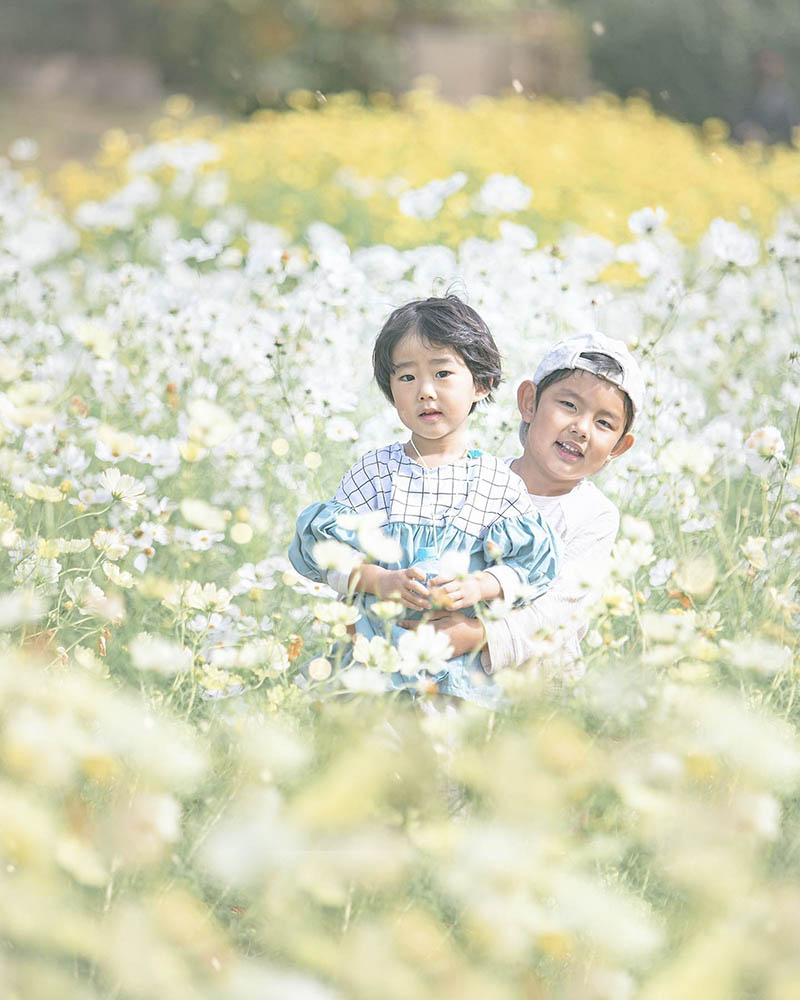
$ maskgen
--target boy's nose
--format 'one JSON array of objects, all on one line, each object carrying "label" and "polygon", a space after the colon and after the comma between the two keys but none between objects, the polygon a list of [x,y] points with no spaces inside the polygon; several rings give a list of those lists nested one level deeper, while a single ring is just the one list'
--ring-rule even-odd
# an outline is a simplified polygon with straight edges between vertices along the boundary
[{"label": "boy's nose", "polygon": [[588,436],[588,432],[589,420],[587,416],[581,415],[577,415],[574,419],[571,426],[572,431],[584,438]]}]

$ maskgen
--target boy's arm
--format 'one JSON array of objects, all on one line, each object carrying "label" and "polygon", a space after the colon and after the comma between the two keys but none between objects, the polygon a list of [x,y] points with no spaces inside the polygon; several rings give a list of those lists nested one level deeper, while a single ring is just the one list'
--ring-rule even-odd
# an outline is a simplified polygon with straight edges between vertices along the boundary
[{"label": "boy's arm", "polygon": [[571,646],[577,647],[578,638],[597,596],[597,587],[586,584],[587,574],[598,567],[607,566],[620,521],[614,509],[605,513],[590,523],[572,539],[564,551],[562,568],[549,590],[530,604],[511,611],[504,619],[485,622],[486,644],[481,657],[482,666],[487,673],[523,664],[538,653],[537,632],[563,630]]}]

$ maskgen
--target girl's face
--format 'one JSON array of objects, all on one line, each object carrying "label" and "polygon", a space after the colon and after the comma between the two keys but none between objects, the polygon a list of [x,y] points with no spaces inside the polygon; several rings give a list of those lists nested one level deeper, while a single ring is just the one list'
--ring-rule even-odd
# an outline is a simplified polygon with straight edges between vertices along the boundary
[{"label": "girl's face", "polygon": [[524,382],[517,393],[521,417],[530,424],[525,444],[524,463],[526,484],[531,492],[541,495],[560,495],[570,491],[581,480],[599,471],[609,458],[619,456],[631,447],[634,436],[622,433],[625,421],[625,407],[623,392],[610,382],[587,372],[576,370],[563,379],[552,384],[539,394],[531,382]]},{"label": "girl's face", "polygon": [[392,354],[394,372],[389,379],[393,401],[402,423],[411,430],[414,442],[419,448],[421,442],[436,443],[436,450],[462,449],[466,439],[466,422],[473,404],[488,395],[489,389],[481,389],[476,386],[471,372],[459,354],[452,347],[425,342],[412,330],[399,340]]}]

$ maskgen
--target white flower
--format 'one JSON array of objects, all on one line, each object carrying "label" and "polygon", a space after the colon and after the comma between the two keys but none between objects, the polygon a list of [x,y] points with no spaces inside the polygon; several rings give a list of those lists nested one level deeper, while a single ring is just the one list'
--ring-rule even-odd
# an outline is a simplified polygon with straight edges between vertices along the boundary
[{"label": "white flower", "polygon": [[340,573],[349,575],[353,569],[363,562],[363,555],[347,544],[331,539],[318,542],[313,546],[313,556],[320,570],[334,570]]},{"label": "white flower", "polygon": [[683,472],[689,472],[701,477],[707,474],[713,464],[715,455],[712,447],[697,440],[685,439],[678,439],[668,442],[661,452],[659,459],[665,471],[672,475],[677,475]]},{"label": "white flower", "polygon": [[213,583],[209,583],[202,586],[193,580],[186,589],[185,602],[188,607],[203,611],[223,613],[229,608],[232,597],[231,593],[225,588],[219,587]]},{"label": "white flower", "polygon": [[0,630],[12,629],[19,625],[36,621],[43,616],[46,610],[46,606],[43,600],[35,591],[28,589],[21,589],[0,594]]},{"label": "white flower", "polygon": [[307,595],[324,598],[337,599],[339,595],[330,587],[326,584],[318,581],[313,581],[297,573],[293,570],[289,569],[282,574],[282,581],[284,585],[291,587],[294,592],[301,595]]},{"label": "white flower", "polygon": [[429,182],[421,188],[404,191],[398,199],[398,208],[405,216],[426,220],[435,217],[438,213],[447,197],[459,190],[467,183],[467,174],[459,172],[446,179],[435,179]]},{"label": "white flower", "polygon": [[779,218],[775,233],[767,242],[767,248],[770,253],[781,260],[800,261],[800,221],[790,212],[786,212]]},{"label": "white flower", "polygon": [[107,577],[116,585],[124,589],[128,589],[134,586],[134,579],[131,573],[121,569],[114,562],[103,562],[102,568]]},{"label": "white flower", "polygon": [[516,177],[496,173],[489,176],[484,183],[474,201],[474,208],[480,213],[489,215],[496,214],[511,214],[525,209],[529,204],[533,196],[532,190]]},{"label": "white flower", "polygon": [[425,670],[433,674],[447,668],[447,659],[452,656],[453,650],[449,639],[445,633],[436,631],[432,625],[424,624],[415,630],[406,630],[397,643],[400,656],[399,671],[405,676],[416,676],[420,671]]},{"label": "white flower", "polygon": [[189,439],[197,445],[206,448],[214,448],[232,436],[236,429],[236,423],[225,409],[217,404],[206,399],[194,399],[189,402],[187,409],[190,418],[187,430]]},{"label": "white flower", "polygon": [[394,618],[398,618],[405,614],[406,609],[400,602],[389,600],[375,601],[371,607],[371,614],[383,621],[387,621]]},{"label": "white flower", "polygon": [[44,501],[51,503],[56,503],[61,501],[65,498],[65,494],[58,488],[31,482],[26,482],[24,489],[25,494],[32,499]]},{"label": "white flower", "polygon": [[398,651],[392,644],[382,637],[376,636],[368,640],[364,635],[357,635],[353,645],[353,659],[358,663],[388,673],[394,673],[398,668],[400,656]]},{"label": "white flower", "polygon": [[707,238],[712,252],[724,262],[734,264],[741,267],[752,267],[758,263],[760,253],[759,242],[755,237],[747,233],[734,223],[720,218],[715,218],[710,224]]},{"label": "white flower", "polygon": [[440,574],[447,577],[462,578],[469,573],[469,553],[462,550],[453,549],[442,553],[439,563],[439,570]]},{"label": "white flower", "polygon": [[652,543],[654,536],[652,527],[648,521],[636,518],[632,515],[624,514],[621,520],[621,526],[622,534],[633,542]]},{"label": "white flower", "polygon": [[129,547],[122,532],[116,529],[109,530],[103,529],[99,529],[92,535],[92,543],[108,560],[116,560],[125,556],[129,552]]},{"label": "white flower", "polygon": [[668,216],[666,211],[661,205],[654,208],[647,206],[631,214],[628,220],[628,226],[632,233],[636,235],[649,235],[658,229],[665,223]]},{"label": "white flower", "polygon": [[696,633],[695,614],[674,614],[646,611],[642,613],[641,622],[642,630],[647,638],[654,642],[673,643],[678,645],[688,643]]},{"label": "white flower", "polygon": [[617,579],[627,580],[634,576],[638,569],[652,562],[655,558],[652,546],[646,542],[632,540],[623,536],[617,539],[612,552],[611,561],[611,572]]},{"label": "white flower", "polygon": [[748,469],[755,474],[761,476],[767,476],[775,467],[776,462],[784,461],[785,455],[785,444],[779,429],[772,425],[765,425],[752,432],[745,441],[745,459]]},{"label": "white flower", "polygon": [[271,636],[266,636],[263,641],[264,646],[263,655],[263,665],[268,672],[272,674],[284,673],[288,668],[290,663],[287,650],[278,640]]},{"label": "white flower", "polygon": [[604,590],[602,598],[607,610],[613,617],[623,617],[631,614],[633,610],[633,605],[632,596],[629,590],[621,584],[610,583]]},{"label": "white flower", "polygon": [[128,509],[135,510],[146,494],[145,487],[131,476],[126,474],[121,474],[117,468],[111,468],[106,470],[99,476],[99,483],[101,487],[109,491],[113,497],[119,498]]},{"label": "white flower", "polygon": [[697,555],[684,557],[676,565],[673,574],[674,583],[681,591],[700,598],[707,597],[711,592],[717,580],[717,568],[715,558],[709,553],[701,553]]},{"label": "white flower", "polygon": [[176,611],[182,608],[194,609],[200,611],[224,613],[230,606],[232,595],[227,589],[219,587],[212,583],[200,585],[196,580],[174,584],[161,602],[171,610]]},{"label": "white flower", "polygon": [[382,511],[375,511],[362,514],[346,514],[338,516],[337,523],[343,528],[357,531],[359,546],[362,552],[370,558],[382,563],[395,563],[402,557],[402,550],[399,543],[394,539],[384,534],[381,529],[387,519]]},{"label": "white flower", "polygon": [[225,512],[197,498],[186,498],[181,501],[180,509],[182,515],[187,522],[199,528],[214,532],[224,532],[229,519]]},{"label": "white flower", "polygon": [[193,662],[193,655],[191,650],[165,638],[147,633],[140,633],[130,641],[129,652],[134,666],[139,670],[161,674],[165,676],[172,676],[190,670]]},{"label": "white flower", "polygon": [[748,669],[764,675],[772,675],[791,668],[793,656],[790,648],[779,644],[769,639],[756,636],[743,636],[732,642],[726,642],[724,648],[730,663],[741,669]]},{"label": "white flower", "polygon": [[736,820],[736,826],[740,829],[751,832],[767,840],[775,841],[779,838],[781,831],[782,808],[780,802],[771,794],[764,792],[741,792],[733,801],[733,808]]},{"label": "white flower", "polygon": [[332,625],[340,624],[345,626],[354,624],[360,617],[360,613],[357,607],[353,605],[348,605],[340,601],[316,602],[313,609],[314,616],[318,621]]},{"label": "white flower", "polygon": [[356,441],[359,435],[355,425],[348,419],[341,416],[335,416],[328,420],[325,426],[325,433],[327,438],[334,441]]},{"label": "white flower", "polygon": [[354,693],[381,694],[388,690],[389,680],[379,671],[364,667],[351,666],[340,673],[342,685]]}]

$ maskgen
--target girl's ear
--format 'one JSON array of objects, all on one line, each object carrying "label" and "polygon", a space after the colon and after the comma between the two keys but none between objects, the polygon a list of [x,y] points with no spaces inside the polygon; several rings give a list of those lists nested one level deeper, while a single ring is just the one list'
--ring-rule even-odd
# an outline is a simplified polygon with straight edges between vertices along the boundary
[{"label": "girl's ear", "polygon": [[530,423],[535,412],[536,404],[536,396],[537,392],[536,387],[531,380],[525,380],[520,385],[517,391],[517,399],[520,416],[524,422]]}]

